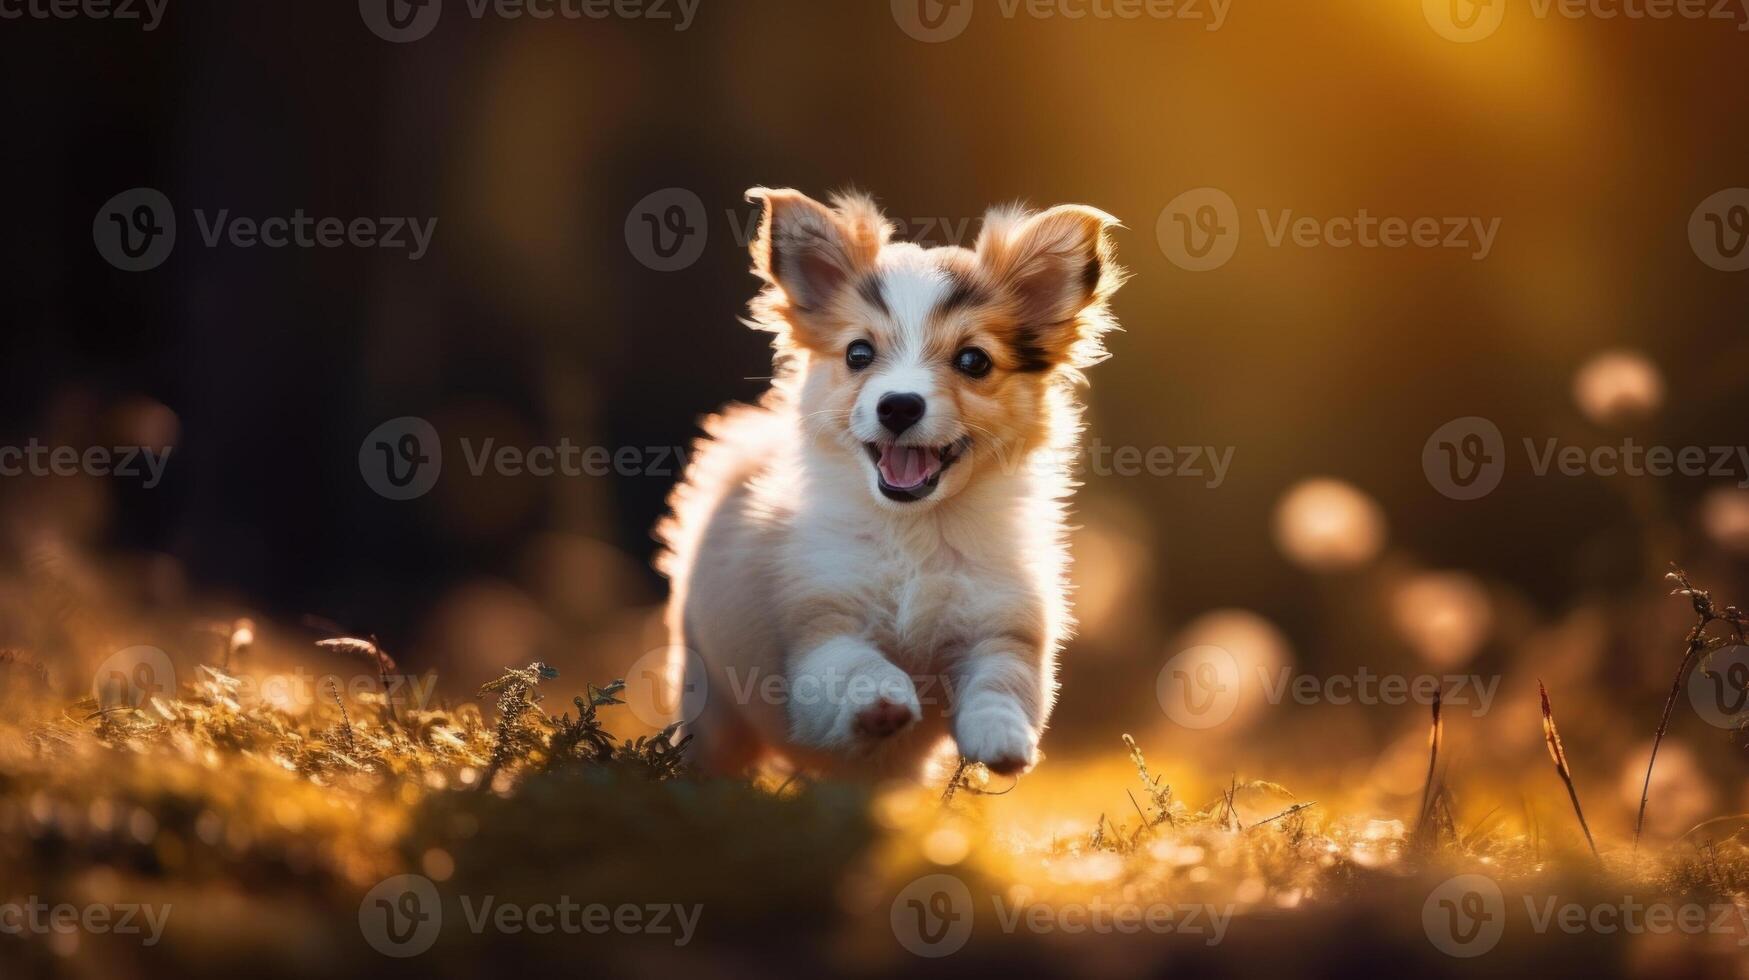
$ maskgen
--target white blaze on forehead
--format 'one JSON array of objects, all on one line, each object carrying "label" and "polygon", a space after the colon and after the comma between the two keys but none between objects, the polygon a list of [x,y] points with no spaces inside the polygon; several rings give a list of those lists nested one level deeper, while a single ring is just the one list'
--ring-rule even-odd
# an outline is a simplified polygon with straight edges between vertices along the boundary
[{"label": "white blaze on forehead", "polygon": [[934,263],[923,259],[920,251],[915,254],[901,251],[891,261],[885,262],[879,276],[883,297],[901,347],[908,356],[915,357],[920,352],[931,314],[946,297],[951,288],[951,281],[944,271]]},{"label": "white blaze on forehead", "polygon": [[945,297],[950,287],[947,278],[934,265],[919,265],[888,270],[881,277],[884,299],[894,331],[892,347],[881,355],[872,394],[877,398],[887,392],[911,392],[928,398],[933,392],[933,378],[929,365],[923,363],[925,352],[925,335],[932,312]]}]

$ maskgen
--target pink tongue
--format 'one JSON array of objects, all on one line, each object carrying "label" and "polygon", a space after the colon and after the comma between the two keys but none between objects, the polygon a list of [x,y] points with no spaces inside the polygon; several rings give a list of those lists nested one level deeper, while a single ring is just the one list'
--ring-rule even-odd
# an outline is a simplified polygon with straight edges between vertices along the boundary
[{"label": "pink tongue", "polygon": [[924,447],[889,445],[882,448],[878,466],[882,476],[888,485],[896,489],[910,489],[922,484],[936,471],[938,464],[935,452]]}]

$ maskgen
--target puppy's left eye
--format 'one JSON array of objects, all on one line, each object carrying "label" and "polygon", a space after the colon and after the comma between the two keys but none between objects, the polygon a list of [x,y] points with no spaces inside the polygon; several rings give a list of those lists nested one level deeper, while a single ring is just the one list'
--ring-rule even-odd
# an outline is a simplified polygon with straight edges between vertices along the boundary
[{"label": "puppy's left eye", "polygon": [[962,373],[974,378],[981,378],[988,374],[992,368],[992,361],[985,351],[976,347],[967,347],[962,349],[955,355],[954,362],[955,368]]}]

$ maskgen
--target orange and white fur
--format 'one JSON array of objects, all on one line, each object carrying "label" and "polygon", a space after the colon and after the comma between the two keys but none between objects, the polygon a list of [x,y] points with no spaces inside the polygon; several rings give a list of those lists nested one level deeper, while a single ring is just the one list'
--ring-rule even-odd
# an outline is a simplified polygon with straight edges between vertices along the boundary
[{"label": "orange and white fur", "polygon": [[1122,280],[1107,235],[1117,220],[1093,208],[1066,205],[1038,213],[1003,208],[987,213],[974,250],[891,241],[892,228],[869,199],[846,195],[825,206],[794,190],[754,189],[765,210],[751,256],[764,288],[753,303],[751,325],[775,335],[775,382],[757,406],[734,406],[711,418],[658,534],[667,549],[659,564],[672,581],[668,618],[694,764],[705,773],[737,773],[773,753],[804,769],[840,776],[914,776],[947,734],[965,759],[1011,774],[1032,766],[1056,695],[1056,655],[1071,622],[1067,591],[1066,501],[1079,430],[1081,369],[1105,356],[1100,337],[1114,326],[1106,304]]}]

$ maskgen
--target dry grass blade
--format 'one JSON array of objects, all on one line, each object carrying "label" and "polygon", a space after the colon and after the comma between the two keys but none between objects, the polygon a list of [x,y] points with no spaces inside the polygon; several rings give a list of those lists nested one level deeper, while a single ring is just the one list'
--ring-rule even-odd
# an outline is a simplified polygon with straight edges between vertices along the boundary
[{"label": "dry grass blade", "polygon": [[1416,828],[1416,841],[1423,847],[1430,847],[1435,842],[1426,835],[1427,822],[1430,815],[1439,753],[1443,738],[1442,691],[1435,689],[1431,710],[1431,719],[1429,735],[1430,755],[1423,796]]},{"label": "dry grass blade", "polygon": [[1298,813],[1317,805],[1317,801],[1308,801],[1308,802],[1296,804],[1272,816],[1252,824],[1248,829],[1253,830],[1281,819]]},{"label": "dry grass blade", "polygon": [[960,790],[971,796],[1004,796],[1014,791],[1020,784],[1017,776],[1004,788],[997,790],[988,789],[993,773],[981,763],[972,762],[962,757],[941,800],[943,806],[950,804]]},{"label": "dry grass blade", "polygon": [[1601,863],[1601,858],[1583,813],[1553,714],[1546,688],[1539,679],[1544,737],[1557,772],[1567,789],[1577,817],[1594,857]]},{"label": "dry grass blade", "polygon": [[962,756],[959,761],[955,770],[951,776],[940,802],[943,807],[952,802],[965,777],[966,772],[971,762]]},{"label": "dry grass blade", "polygon": [[1480,819],[1468,834],[1464,836],[1460,843],[1461,847],[1467,850],[1474,846],[1478,841],[1482,840],[1503,815],[1501,811],[1501,807],[1497,805]]},{"label": "dry grass blade", "polygon": [[396,668],[395,662],[374,640],[351,637],[338,637],[317,641],[316,646],[336,652],[345,653],[370,659],[382,670],[391,670]]},{"label": "dry grass blade", "polygon": [[1224,821],[1230,830],[1234,832],[1242,831],[1245,827],[1240,820],[1236,811],[1236,795],[1238,786],[1235,773],[1232,777],[1229,788],[1223,793],[1224,813]]},{"label": "dry grass blade", "polygon": [[336,729],[339,738],[348,753],[354,752],[355,746],[355,738],[349,715],[337,686],[331,680],[329,686],[331,696],[340,714],[340,722]]}]

